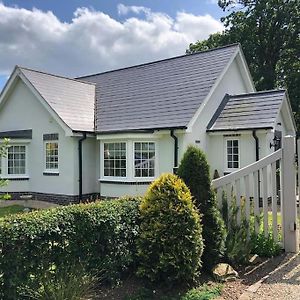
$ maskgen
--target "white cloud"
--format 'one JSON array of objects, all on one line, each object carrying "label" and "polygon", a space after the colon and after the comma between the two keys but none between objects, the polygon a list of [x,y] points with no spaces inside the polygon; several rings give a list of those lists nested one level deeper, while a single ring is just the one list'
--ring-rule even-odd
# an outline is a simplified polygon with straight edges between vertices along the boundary
[{"label": "white cloud", "polygon": [[[165,14],[153,12],[149,9],[141,6],[126,6],[122,4],[118,4],[118,12],[125,17],[125,21],[118,21],[100,11],[96,11],[89,8],[78,8],[74,13],[73,19],[69,22],[62,22],[51,12],[46,12],[36,9],[30,10],[14,7],[9,7],[0,2],[0,75],[7,75],[16,64],[71,76],[77,76],[145,62],[177,55],[183,54],[189,43],[206,38],[211,33],[223,30],[222,24],[209,15],[194,15],[179,11],[174,19]],[[134,17],[126,17],[128,13],[134,13]]]},{"label": "white cloud", "polygon": [[151,10],[150,9],[143,6],[127,6],[121,3],[117,5],[119,15],[126,15],[131,12],[135,14],[145,13],[146,14],[150,14],[151,12]]}]

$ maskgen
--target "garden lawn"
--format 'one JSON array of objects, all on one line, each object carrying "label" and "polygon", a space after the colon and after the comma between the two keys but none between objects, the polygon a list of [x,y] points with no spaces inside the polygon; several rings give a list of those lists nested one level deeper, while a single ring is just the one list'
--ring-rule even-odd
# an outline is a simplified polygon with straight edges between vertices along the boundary
[{"label": "garden lawn", "polygon": [[19,205],[12,205],[10,206],[4,207],[0,207],[0,219],[4,218],[6,216],[19,213],[23,213],[24,209],[24,207]]}]

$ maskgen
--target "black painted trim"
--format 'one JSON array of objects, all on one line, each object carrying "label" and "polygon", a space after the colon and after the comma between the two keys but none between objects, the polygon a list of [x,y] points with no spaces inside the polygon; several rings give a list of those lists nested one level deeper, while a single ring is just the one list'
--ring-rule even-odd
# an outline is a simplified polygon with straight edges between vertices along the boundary
[{"label": "black painted trim", "polygon": [[231,128],[215,129],[205,130],[208,132],[222,132],[231,131],[229,132],[236,131],[247,131],[260,130],[269,129],[273,129],[273,127],[271,126],[268,126],[264,127],[248,128]]},{"label": "black painted trim", "polygon": [[229,94],[225,94],[224,98],[222,99],[221,103],[215,112],[213,116],[207,126],[207,130],[210,130],[215,123],[218,118],[219,117],[221,113],[224,109],[230,98],[230,96]]},{"label": "black painted trim", "polygon": [[133,133],[131,134],[138,133],[154,133],[154,131],[165,130],[174,130],[187,129],[187,126],[177,126],[175,127],[160,127],[135,129],[114,130],[102,131],[96,131],[96,134],[102,135],[117,134],[117,133],[124,134],[128,134]]},{"label": "black painted trim", "polygon": [[59,176],[59,173],[45,172],[43,172],[43,175],[46,176]]},{"label": "black painted trim", "polygon": [[152,181],[148,181],[144,182],[143,181],[137,182],[133,181],[135,182],[129,181],[121,181],[105,180],[100,180],[100,183],[114,184],[129,185],[148,185],[152,183]]},{"label": "black painted trim", "polygon": [[14,177],[16,178],[2,178],[0,179],[11,181],[26,181],[30,179],[29,177],[18,177],[20,178]]},{"label": "black painted trim", "polygon": [[19,139],[32,139],[32,129],[28,129],[30,130],[24,130],[6,131],[0,132],[0,138],[4,138]]},{"label": "black painted trim", "polygon": [[43,134],[43,140],[46,141],[54,141],[59,140],[59,134],[57,133],[54,133],[50,134]]}]

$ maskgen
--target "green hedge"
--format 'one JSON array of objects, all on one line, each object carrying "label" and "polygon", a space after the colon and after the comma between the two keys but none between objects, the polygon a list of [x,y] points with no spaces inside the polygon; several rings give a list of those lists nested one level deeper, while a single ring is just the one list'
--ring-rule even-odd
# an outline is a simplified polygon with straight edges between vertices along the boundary
[{"label": "green hedge", "polygon": [[0,224],[0,299],[19,299],[18,292],[21,285],[25,285],[31,288],[37,288],[39,284],[39,277],[49,270],[76,263],[83,263],[91,270],[106,270],[105,277],[110,280],[115,280],[132,267],[135,255],[135,238],[138,234],[139,222],[139,201],[132,199],[119,199],[86,204],[74,205],[5,218]]}]

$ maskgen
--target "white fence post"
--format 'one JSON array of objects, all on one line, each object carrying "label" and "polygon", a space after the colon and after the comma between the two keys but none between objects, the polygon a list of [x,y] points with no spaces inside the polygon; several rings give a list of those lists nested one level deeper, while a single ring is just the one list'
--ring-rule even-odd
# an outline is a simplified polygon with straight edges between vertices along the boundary
[{"label": "white fence post", "polygon": [[283,238],[285,251],[295,253],[299,251],[299,245],[297,225],[297,216],[296,193],[296,183],[295,160],[295,137],[291,136],[287,136],[283,138],[283,149],[281,177],[282,183],[282,200],[281,198],[282,212]]}]

